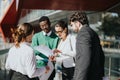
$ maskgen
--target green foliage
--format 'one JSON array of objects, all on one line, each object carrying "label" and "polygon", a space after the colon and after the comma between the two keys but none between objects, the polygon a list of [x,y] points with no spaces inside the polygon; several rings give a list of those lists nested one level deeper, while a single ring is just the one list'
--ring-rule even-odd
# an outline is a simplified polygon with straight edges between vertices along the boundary
[{"label": "green foliage", "polygon": [[100,28],[98,29],[102,31],[103,31],[105,35],[110,36],[114,36],[112,35],[117,36],[119,36],[120,34],[120,18],[115,16],[106,16],[103,18],[103,22]]}]

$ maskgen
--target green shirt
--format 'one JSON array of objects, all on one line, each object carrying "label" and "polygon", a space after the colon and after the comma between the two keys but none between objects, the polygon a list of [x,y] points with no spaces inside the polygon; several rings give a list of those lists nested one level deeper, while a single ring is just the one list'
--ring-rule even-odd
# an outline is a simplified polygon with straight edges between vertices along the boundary
[{"label": "green shirt", "polygon": [[[45,36],[42,31],[40,32],[35,34],[32,39],[32,47],[41,45],[45,45],[49,47],[51,50],[56,48],[58,43],[59,39],[55,33],[51,32],[52,33],[48,36]],[[35,55],[38,55],[43,58],[46,59],[48,59],[46,56],[37,51],[35,51]],[[40,62],[40,64],[44,62],[42,62],[37,60],[37,64],[39,64]],[[46,61],[47,60],[45,60],[45,61]],[[44,65],[45,65],[45,64],[44,63]]]}]

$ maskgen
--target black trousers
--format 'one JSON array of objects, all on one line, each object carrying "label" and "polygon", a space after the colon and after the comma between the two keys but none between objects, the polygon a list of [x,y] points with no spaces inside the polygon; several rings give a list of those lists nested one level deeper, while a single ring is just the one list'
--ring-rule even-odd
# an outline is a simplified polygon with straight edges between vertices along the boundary
[{"label": "black trousers", "polygon": [[26,75],[24,75],[18,72],[11,70],[10,69],[9,76],[9,80],[39,80],[39,78],[38,77],[32,78],[30,78]]},{"label": "black trousers", "polygon": [[74,67],[66,68],[62,65],[62,80],[72,80],[73,79],[74,71]]}]

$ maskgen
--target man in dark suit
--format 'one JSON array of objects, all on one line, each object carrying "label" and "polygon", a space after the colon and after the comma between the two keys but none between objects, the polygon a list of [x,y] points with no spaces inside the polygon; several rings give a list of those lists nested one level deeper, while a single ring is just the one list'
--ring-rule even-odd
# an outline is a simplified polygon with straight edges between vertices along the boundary
[{"label": "man in dark suit", "polygon": [[75,12],[70,18],[70,23],[71,27],[74,31],[78,33],[77,35],[76,46],[76,58],[75,65],[76,63],[75,69],[74,76],[73,80],[102,80],[102,79],[104,75],[104,59],[105,59],[103,51],[101,45],[100,46],[100,41],[98,36],[95,31],[92,30],[89,26],[88,20],[86,15],[85,12]]}]

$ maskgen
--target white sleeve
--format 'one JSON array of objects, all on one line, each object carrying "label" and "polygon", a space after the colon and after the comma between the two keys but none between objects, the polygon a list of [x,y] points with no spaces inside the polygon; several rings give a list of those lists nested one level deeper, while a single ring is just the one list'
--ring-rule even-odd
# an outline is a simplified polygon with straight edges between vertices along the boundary
[{"label": "white sleeve", "polygon": [[61,55],[58,57],[56,57],[56,62],[62,63],[64,59],[70,58],[68,57],[70,56]]},{"label": "white sleeve", "polygon": [[9,50],[9,52],[7,54],[5,66],[5,68],[9,70],[10,69],[10,65],[11,59],[10,60],[11,54],[10,56],[11,51],[10,53],[11,50]]},{"label": "white sleeve", "polygon": [[63,57],[59,57],[61,56],[57,57],[56,58],[56,62],[62,63]]},{"label": "white sleeve", "polygon": [[26,68],[28,76],[31,78],[39,76],[45,73],[45,67],[37,68],[36,67],[36,58],[34,53],[32,52],[33,53],[29,53],[29,55],[27,55],[25,60],[26,62],[25,61],[26,65]]},{"label": "white sleeve", "polygon": [[75,57],[76,53],[76,40],[75,36],[70,36],[69,38],[69,42],[70,46],[68,46],[72,49],[71,50],[67,50],[61,53],[64,55],[71,57]]},{"label": "white sleeve", "polygon": [[[10,59],[9,61],[9,56],[7,56],[6,63],[5,62],[5,67],[6,69],[10,69],[9,63]],[[8,54],[7,53],[7,55],[8,55]]]}]

